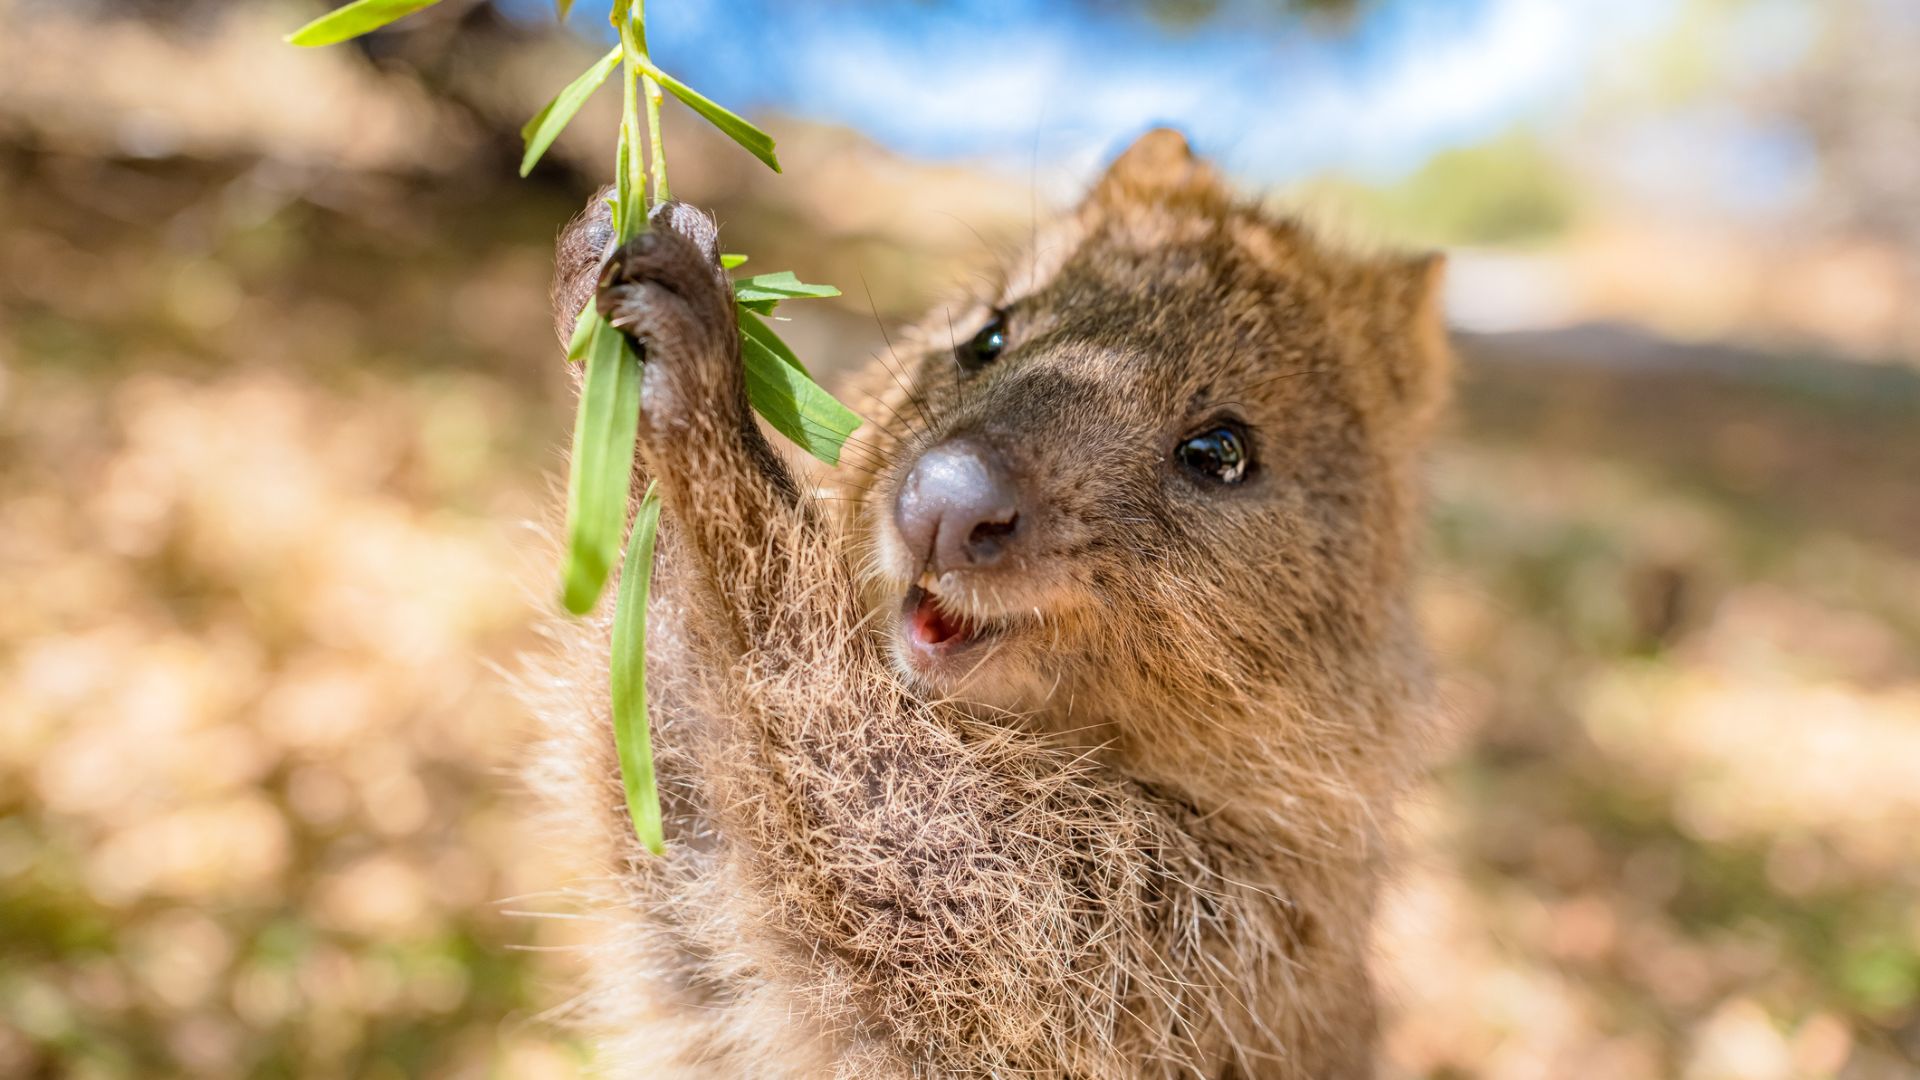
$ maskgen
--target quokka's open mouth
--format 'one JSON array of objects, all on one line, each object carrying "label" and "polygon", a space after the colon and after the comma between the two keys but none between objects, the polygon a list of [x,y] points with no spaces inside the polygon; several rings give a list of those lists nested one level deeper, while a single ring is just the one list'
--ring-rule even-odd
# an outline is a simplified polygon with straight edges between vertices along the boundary
[{"label": "quokka's open mouth", "polygon": [[943,606],[938,595],[928,588],[916,584],[908,589],[902,605],[902,633],[908,647],[908,652],[916,666],[929,666],[991,639],[1005,628],[1000,621],[983,621],[952,612]]}]

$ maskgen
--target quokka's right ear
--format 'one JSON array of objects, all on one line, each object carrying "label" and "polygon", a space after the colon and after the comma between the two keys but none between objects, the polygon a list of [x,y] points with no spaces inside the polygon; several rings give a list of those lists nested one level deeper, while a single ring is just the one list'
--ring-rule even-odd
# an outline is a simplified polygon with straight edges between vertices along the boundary
[{"label": "quokka's right ear", "polygon": [[1408,256],[1392,256],[1370,263],[1356,274],[1354,308],[1367,312],[1363,365],[1366,384],[1373,388],[1381,412],[1392,419],[1392,427],[1417,439],[1423,437],[1450,397],[1453,363],[1446,325],[1444,300],[1445,256],[1438,252]]},{"label": "quokka's right ear", "polygon": [[556,243],[554,274],[550,295],[555,331],[563,345],[570,340],[578,315],[592,299],[600,267],[615,241],[609,200],[614,189],[609,185],[595,194],[584,209],[562,231]]}]

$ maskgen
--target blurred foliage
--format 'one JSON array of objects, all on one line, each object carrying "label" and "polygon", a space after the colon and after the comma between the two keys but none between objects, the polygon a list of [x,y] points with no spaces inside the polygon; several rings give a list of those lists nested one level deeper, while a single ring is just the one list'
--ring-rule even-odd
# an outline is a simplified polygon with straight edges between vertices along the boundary
[{"label": "blurred foliage", "polygon": [[1143,10],[1151,17],[1171,27],[1195,26],[1231,12],[1259,16],[1299,16],[1335,22],[1351,19],[1367,7],[1372,0],[1255,0],[1251,3],[1228,0],[1081,0],[1088,6],[1096,9],[1114,11]]},{"label": "blurred foliage", "polygon": [[1578,206],[1578,184],[1530,132],[1516,130],[1484,143],[1439,152],[1410,175],[1383,185],[1364,185],[1351,180],[1329,179],[1307,189],[1313,196],[1333,199],[1351,206],[1362,217],[1397,239],[1432,245],[1517,245],[1547,241],[1573,222]]}]

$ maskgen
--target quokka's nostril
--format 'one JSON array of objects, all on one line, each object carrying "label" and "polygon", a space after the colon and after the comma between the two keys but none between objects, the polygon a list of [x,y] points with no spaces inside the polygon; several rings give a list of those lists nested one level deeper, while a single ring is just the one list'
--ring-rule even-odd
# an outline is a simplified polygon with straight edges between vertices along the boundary
[{"label": "quokka's nostril", "polygon": [[970,552],[976,560],[998,554],[1005,542],[1011,538],[1017,530],[1019,518],[1017,512],[1004,521],[983,521],[975,525],[968,534],[967,542]]}]

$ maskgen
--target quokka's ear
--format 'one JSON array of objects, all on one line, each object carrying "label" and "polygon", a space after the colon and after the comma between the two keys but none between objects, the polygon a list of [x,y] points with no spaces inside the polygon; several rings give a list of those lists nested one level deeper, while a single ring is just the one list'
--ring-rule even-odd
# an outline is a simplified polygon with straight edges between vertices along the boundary
[{"label": "quokka's ear", "polygon": [[1217,175],[1211,167],[1196,158],[1184,136],[1171,128],[1155,128],[1141,135],[1112,164],[1089,194],[1088,203],[1103,204],[1157,201],[1178,193],[1219,194],[1222,189]]},{"label": "quokka's ear", "polygon": [[1448,400],[1452,382],[1452,355],[1445,322],[1444,298],[1445,256],[1439,252],[1410,256],[1397,256],[1375,261],[1359,271],[1355,279],[1359,294],[1355,299],[1363,338],[1361,363],[1381,411],[1391,419],[1393,428],[1415,439],[1425,434]]}]

